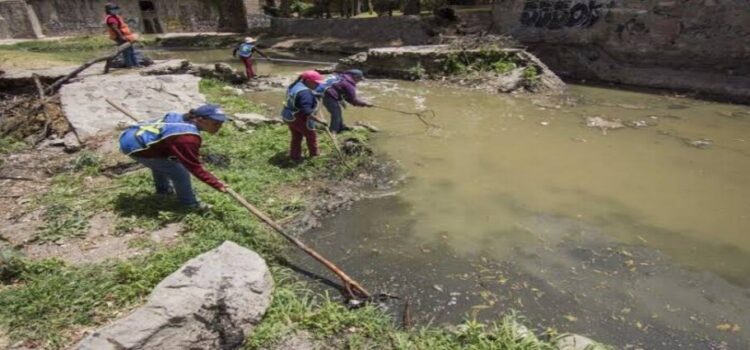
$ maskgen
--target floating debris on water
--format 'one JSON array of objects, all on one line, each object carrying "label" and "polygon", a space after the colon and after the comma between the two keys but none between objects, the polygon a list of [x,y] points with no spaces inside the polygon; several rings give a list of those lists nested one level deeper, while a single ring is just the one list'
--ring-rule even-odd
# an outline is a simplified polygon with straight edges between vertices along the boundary
[{"label": "floating debris on water", "polygon": [[599,116],[593,117],[586,117],[586,126],[593,128],[598,128],[603,131],[601,132],[606,135],[607,130],[611,130],[623,128],[626,126],[618,119],[609,120]]},{"label": "floating debris on water", "polygon": [[688,145],[696,148],[703,149],[707,149],[712,146],[713,142],[712,140],[706,139],[701,139],[695,140],[685,139],[684,142]]}]

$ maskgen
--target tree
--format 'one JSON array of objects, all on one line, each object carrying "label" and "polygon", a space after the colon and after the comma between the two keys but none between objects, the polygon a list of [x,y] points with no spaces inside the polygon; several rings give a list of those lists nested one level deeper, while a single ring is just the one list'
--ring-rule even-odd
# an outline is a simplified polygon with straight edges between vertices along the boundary
[{"label": "tree", "polygon": [[292,0],[280,0],[280,16],[283,17],[291,17],[292,10],[291,12],[291,10]]},{"label": "tree", "polygon": [[421,11],[420,4],[420,0],[407,0],[403,10],[403,14],[406,15],[419,15]]}]

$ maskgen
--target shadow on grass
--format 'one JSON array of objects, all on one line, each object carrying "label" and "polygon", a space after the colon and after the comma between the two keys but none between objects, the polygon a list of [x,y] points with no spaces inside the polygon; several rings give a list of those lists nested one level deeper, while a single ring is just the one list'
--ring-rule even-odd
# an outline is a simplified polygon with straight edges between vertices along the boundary
[{"label": "shadow on grass", "polygon": [[299,274],[313,281],[321,283],[331,288],[336,289],[340,293],[342,297],[346,298],[346,291],[342,285],[328,278],[307,270],[301,267],[294,264],[286,259],[279,259],[279,264],[290,269]]},{"label": "shadow on grass", "polygon": [[281,151],[274,155],[273,157],[269,158],[268,163],[279,168],[284,169],[296,168],[302,164],[302,161],[295,161],[290,158],[287,151]]},{"label": "shadow on grass", "polygon": [[178,218],[188,214],[190,210],[179,204],[175,195],[158,195],[154,193],[139,192],[135,193],[121,193],[114,199],[114,210],[119,216],[145,218],[158,220],[162,218],[165,211],[172,212],[178,216]]}]

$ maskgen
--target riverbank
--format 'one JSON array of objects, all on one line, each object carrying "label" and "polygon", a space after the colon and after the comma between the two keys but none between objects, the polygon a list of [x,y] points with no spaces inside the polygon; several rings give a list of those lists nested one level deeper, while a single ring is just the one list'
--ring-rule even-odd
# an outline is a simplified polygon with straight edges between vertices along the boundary
[{"label": "riverbank", "polygon": [[[277,284],[274,301],[264,320],[248,340],[247,348],[290,348],[286,342],[294,334],[309,334],[306,341],[327,347],[427,348],[499,347],[516,346],[522,349],[552,349],[552,344],[542,341],[519,325],[520,319],[510,315],[494,324],[471,322],[454,329],[426,327],[404,332],[386,313],[372,305],[351,312],[327,295],[315,295],[297,279],[282,257],[285,246],[282,241],[224,195],[197,183],[198,195],[214,208],[205,213],[181,212],[171,200],[162,201],[151,194],[150,175],[142,170],[128,172],[127,159],[118,155],[112,142],[116,134],[88,141],[83,152],[69,154],[47,148],[39,150],[13,146],[5,149],[3,171],[12,170],[14,179],[4,179],[0,185],[9,198],[3,205],[2,251],[0,297],[0,345],[12,348],[64,348],[100,325],[119,317],[139,305],[158,282],[190,258],[230,240],[259,252],[271,265]],[[390,187],[387,168],[378,159],[362,154],[351,156],[347,167],[338,160],[328,139],[322,138],[323,156],[294,167],[285,161],[288,136],[284,126],[265,126],[242,130],[228,124],[218,135],[204,138],[208,167],[233,188],[276,219],[302,231],[315,223],[311,218],[328,215],[375,187]],[[204,80],[200,88],[210,101],[221,102],[229,112],[274,113],[223,88],[221,83]],[[367,133],[357,132],[350,136],[367,143]],[[25,177],[34,178],[30,181],[16,180]]]}]

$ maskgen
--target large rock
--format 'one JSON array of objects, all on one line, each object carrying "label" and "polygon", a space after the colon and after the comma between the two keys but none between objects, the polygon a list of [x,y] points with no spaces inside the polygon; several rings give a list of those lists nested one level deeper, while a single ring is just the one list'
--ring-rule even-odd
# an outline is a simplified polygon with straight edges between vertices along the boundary
[{"label": "large rock", "polygon": [[263,115],[255,113],[239,113],[234,115],[232,119],[236,122],[240,122],[254,126],[258,126],[266,124],[279,124],[284,123],[280,117],[267,117]]},{"label": "large rock", "polygon": [[142,120],[160,117],[171,111],[185,112],[192,108],[205,103],[205,98],[199,91],[198,85],[200,78],[185,74],[177,75],[143,76],[136,74],[126,74],[124,75],[105,75],[88,77],[78,82],[64,85],[61,90],[61,99],[64,113],[74,128],[80,139],[84,140],[99,133],[104,133],[115,130],[120,122],[133,123],[131,119],[115,109],[104,100],[108,98],[122,105],[136,115],[137,119]]},{"label": "large rock", "polygon": [[[566,84],[542,62],[533,55],[521,49],[514,48],[492,47],[463,48],[450,45],[420,45],[410,46],[373,48],[364,53],[360,53],[341,59],[338,64],[322,71],[342,71],[353,68],[363,69],[367,76],[376,77],[413,80],[422,79],[432,79],[468,87],[485,89],[490,91],[507,93],[518,91],[522,89],[533,92],[543,92],[547,94],[561,94],[565,92]],[[462,63],[468,61],[474,65],[482,61],[485,67],[480,71],[470,70],[462,73],[458,68],[449,68],[458,64],[457,60]],[[499,68],[497,72],[486,67],[496,64],[502,64],[519,68],[504,72]]]},{"label": "large rock", "polygon": [[263,259],[255,253],[232,242],[225,242],[219,247],[192,259],[157,285],[146,304],[124,318],[95,332],[76,345],[74,349],[84,350],[197,349],[235,349],[240,347],[248,335],[259,322],[270,303],[273,286],[272,277]]}]

